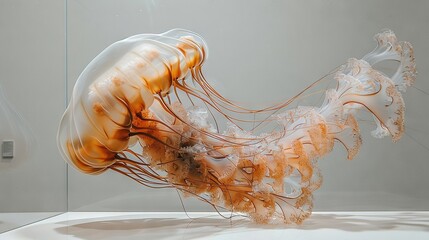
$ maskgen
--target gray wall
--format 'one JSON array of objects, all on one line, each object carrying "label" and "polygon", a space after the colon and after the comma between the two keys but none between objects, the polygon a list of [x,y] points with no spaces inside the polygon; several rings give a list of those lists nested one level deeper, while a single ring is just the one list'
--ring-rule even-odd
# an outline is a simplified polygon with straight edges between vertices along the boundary
[{"label": "gray wall", "polygon": [[[209,44],[210,56],[205,66],[205,74],[223,94],[238,101],[252,103],[279,101],[288,98],[350,57],[360,57],[374,47],[372,36],[386,27],[394,30],[400,39],[411,41],[415,48],[419,74],[415,87],[408,90],[405,99],[407,107],[407,133],[399,143],[394,144],[388,139],[379,140],[371,138],[368,133],[372,126],[363,125],[364,144],[357,158],[346,162],[344,149],[339,148],[320,161],[325,183],[316,193],[316,210],[358,210],[413,209],[428,210],[429,196],[427,171],[429,167],[428,152],[428,139],[429,127],[427,123],[429,96],[419,90],[429,91],[428,75],[429,49],[426,45],[429,39],[429,31],[427,27],[429,3],[425,1],[357,1],[254,1],[211,1],[207,0],[165,1],[83,1],[69,0],[67,6],[68,23],[67,52],[67,87],[65,82],[64,2],[53,0],[33,1],[1,0],[0,5],[0,53],[1,84],[10,103],[26,122],[37,140],[32,154],[25,157],[18,156],[11,162],[0,162],[0,212],[47,211],[64,211],[67,200],[65,166],[56,149],[55,133],[64,105],[67,88],[69,95],[76,78],[90,60],[111,43],[137,33],[153,32],[157,33],[178,27],[191,29],[203,35]],[[176,191],[147,189],[118,174],[108,172],[99,176],[88,176],[69,168],[68,173],[68,201],[70,210],[99,211],[182,211]],[[211,210],[207,206],[191,200],[186,206],[186,210]],[[17,147],[21,146],[21,140],[17,139]]]},{"label": "gray wall", "polygon": [[[364,144],[358,156],[352,161],[347,161],[345,151],[341,148],[335,148],[334,152],[320,161],[324,180],[322,188],[315,193],[315,209],[320,210],[358,210],[429,209],[428,144],[429,125],[427,124],[429,96],[419,90],[429,91],[428,70],[429,56],[428,1],[378,0],[357,0],[267,1],[245,0],[121,1],[106,0],[86,1],[68,0],[68,15],[68,87],[70,95],[75,80],[90,60],[111,43],[137,33],[158,33],[177,27],[190,29],[204,36],[209,45],[210,55],[204,69],[207,77],[226,96],[241,102],[255,103],[280,101],[291,96],[351,57],[360,57],[375,47],[372,36],[384,28],[392,28],[400,39],[409,41],[414,45],[419,74],[415,87],[408,90],[405,97],[407,108],[407,133],[399,143],[393,144],[388,138],[380,140],[372,138],[369,133],[373,126],[363,123]],[[108,172],[98,176],[86,176],[69,167],[69,209],[75,211],[182,211],[177,193],[173,190],[156,190],[145,188],[118,174]],[[187,210],[211,210],[207,206],[191,200],[186,206]]]},{"label": "gray wall", "polygon": [[[65,33],[64,29],[65,21],[65,6],[63,1],[51,0],[31,1],[19,0],[0,0],[0,85],[8,102],[12,109],[12,114],[6,115],[4,110],[2,117],[4,131],[0,131],[0,141],[13,139],[16,146],[15,156],[12,160],[0,159],[0,212],[62,212],[66,210],[67,204],[66,166],[60,156],[56,146],[56,129],[65,106]],[[11,130],[10,126],[16,126],[15,131]]]}]

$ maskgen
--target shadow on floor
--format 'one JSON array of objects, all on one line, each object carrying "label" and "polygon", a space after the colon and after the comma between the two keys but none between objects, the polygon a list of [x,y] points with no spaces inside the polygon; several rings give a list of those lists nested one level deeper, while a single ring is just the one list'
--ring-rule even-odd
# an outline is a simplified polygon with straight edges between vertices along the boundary
[{"label": "shadow on floor", "polygon": [[99,239],[114,239],[123,235],[154,238],[159,239],[179,238],[179,236],[186,236],[185,239],[190,239],[243,231],[260,231],[266,229],[290,229],[303,230],[334,229],[353,232],[366,231],[393,230],[393,229],[429,231],[429,220],[427,215],[416,213],[399,213],[393,216],[375,215],[366,216],[327,214],[317,214],[313,216],[301,225],[285,225],[281,224],[273,225],[263,225],[255,224],[246,219],[234,220],[228,220],[216,218],[181,219],[167,218],[137,219],[133,215],[133,219],[108,220],[94,219],[84,223],[80,223],[79,221],[62,223],[68,225],[55,229],[60,233],[66,235],[72,235],[86,240]]}]

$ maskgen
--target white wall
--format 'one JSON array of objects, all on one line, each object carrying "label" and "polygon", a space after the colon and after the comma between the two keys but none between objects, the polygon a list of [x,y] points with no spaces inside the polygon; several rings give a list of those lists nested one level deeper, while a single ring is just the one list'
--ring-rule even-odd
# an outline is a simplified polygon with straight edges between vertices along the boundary
[{"label": "white wall", "polygon": [[[318,1],[211,1],[207,0],[163,1],[84,1],[68,0],[68,88],[70,93],[75,79],[89,61],[105,47],[113,42],[137,33],[152,32],[158,33],[176,27],[188,28],[204,36],[210,46],[210,57],[205,66],[206,75],[228,97],[244,102],[254,103],[261,100],[270,102],[287,98],[350,57],[359,57],[374,47],[372,36],[381,29],[387,27],[393,29],[400,38],[412,42],[415,48],[419,74],[415,87],[428,92],[429,60],[429,30],[426,25],[429,20],[427,1],[369,1],[342,1],[338,0]],[[1,0],[0,5],[0,84],[12,108],[19,113],[36,140],[28,156],[21,151],[26,140],[22,135],[1,132],[0,140],[16,138],[17,156],[11,161],[0,160],[0,212],[58,212],[66,210],[66,167],[56,148],[55,138],[58,122],[63,111],[66,92],[65,73],[64,2],[55,0],[26,1],[22,0]],[[316,210],[418,209],[425,210],[429,209],[428,144],[429,125],[427,124],[429,96],[412,87],[405,96],[407,108],[407,133],[399,143],[393,144],[387,139],[377,140],[364,133],[364,146],[355,160],[346,162],[344,150],[338,149],[320,162],[324,176],[324,186],[316,192]],[[114,172],[96,176],[87,176],[70,169],[68,181],[70,210],[103,210],[182,211],[176,191],[147,189]],[[195,200],[187,204],[187,210],[211,209]]]},{"label": "white wall", "polygon": [[[137,33],[159,33],[176,27],[185,28],[198,32],[207,40],[210,50],[210,56],[205,66],[206,77],[214,81],[224,95],[242,102],[257,103],[261,101],[270,102],[288,98],[351,57],[361,57],[376,46],[371,37],[385,27],[393,29],[399,38],[414,44],[419,74],[415,87],[429,92],[428,76],[429,52],[428,1],[379,0],[271,1],[243,0],[218,0],[120,1],[106,0],[88,1],[68,0],[68,13],[68,81],[69,97],[75,80],[90,60],[111,43]],[[407,133],[399,143],[394,144],[388,139],[379,140],[371,138],[369,134],[370,126],[363,126],[364,143],[360,153],[353,161],[347,161],[345,151],[339,148],[320,162],[325,183],[315,194],[315,210],[352,210],[429,209],[428,144],[429,126],[426,120],[429,116],[429,96],[412,87],[405,96],[407,111]],[[98,176],[88,176],[69,168],[69,210],[84,211],[181,211],[182,207],[174,190],[159,190],[147,189],[116,173],[108,172]],[[187,206],[187,210],[209,210],[211,208],[192,200]]]},{"label": "white wall", "polygon": [[[426,25],[429,20],[427,1],[378,0],[352,1],[329,0],[317,1],[193,0],[175,1],[86,1],[68,0],[68,15],[67,86],[65,80],[65,2],[55,0],[26,1],[22,0],[1,0],[0,5],[0,85],[13,109],[22,116],[25,131],[32,131],[35,140],[28,155],[21,151],[26,142],[25,136],[0,130],[0,141],[15,138],[17,150],[15,158],[10,161],[0,160],[0,212],[65,212],[68,199],[70,210],[99,211],[181,211],[182,207],[174,190],[155,190],[145,188],[120,175],[109,172],[99,176],[88,176],[71,169],[67,173],[65,165],[57,151],[55,137],[59,120],[64,109],[67,88],[69,95],[76,78],[90,60],[111,43],[134,34],[151,32],[158,33],[177,27],[192,29],[204,36],[210,46],[210,56],[205,66],[206,75],[223,94],[238,101],[255,104],[288,98],[350,57],[360,57],[375,46],[371,37],[383,28],[392,28],[401,39],[410,41],[415,47],[419,76],[414,88],[409,89],[405,97],[407,108],[407,133],[399,143],[393,144],[389,139],[377,140],[364,133],[364,146],[355,160],[346,162],[344,150],[339,148],[320,162],[325,183],[315,194],[317,210],[369,210],[406,209],[429,210],[428,144],[429,123],[427,124],[429,96],[419,90],[429,91],[428,75],[429,49],[426,45],[429,41],[429,30]],[[188,201],[186,210],[211,210],[207,206],[196,201]],[[363,131],[370,129],[364,125]]]},{"label": "white wall", "polygon": [[[65,108],[65,33],[64,28],[65,6],[63,1],[51,0],[28,1],[24,0],[0,0],[0,85],[11,107],[21,118],[14,114],[6,115],[4,110],[0,116],[3,124],[0,133],[0,142],[6,139],[15,140],[16,150],[15,158],[8,160],[0,158],[0,212],[62,212],[66,210],[67,203],[66,184],[66,167],[58,152],[56,145],[56,131],[61,115]],[[5,221],[0,213],[0,225]],[[20,129],[12,131],[10,126],[15,126]],[[26,154],[25,150],[26,146],[32,146]]]}]

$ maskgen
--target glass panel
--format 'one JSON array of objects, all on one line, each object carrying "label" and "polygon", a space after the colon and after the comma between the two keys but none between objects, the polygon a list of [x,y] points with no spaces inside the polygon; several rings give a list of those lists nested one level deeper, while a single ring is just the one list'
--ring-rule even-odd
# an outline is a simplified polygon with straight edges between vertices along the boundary
[{"label": "glass panel", "polygon": [[[161,33],[174,28],[185,28],[204,36],[210,50],[210,55],[202,70],[209,83],[224,96],[252,108],[259,108],[288,99],[351,57],[360,58],[374,47],[373,35],[385,27],[392,28],[400,39],[409,41],[415,46],[418,67],[427,63],[426,38],[429,34],[421,17],[427,16],[425,4],[409,4],[403,1],[395,1],[395,7],[385,9],[380,1],[353,1],[330,4],[320,1],[307,2],[243,0],[180,0],[155,1],[151,0],[117,0],[69,1],[43,0],[32,2],[21,0],[2,0],[0,4],[0,27],[2,34],[0,41],[0,139],[3,155],[0,159],[0,233],[5,231],[68,211],[213,211],[211,206],[193,198],[187,198],[183,207],[180,195],[173,189],[155,189],[147,188],[116,172],[109,171],[97,176],[86,175],[66,166],[57,149],[56,142],[57,127],[76,80],[87,64],[110,44],[133,35],[143,33]],[[429,82],[424,80],[429,73],[429,68],[422,67],[415,85],[405,93],[406,115],[406,132],[401,140],[394,144],[386,138],[382,140],[372,138],[369,133],[374,127],[363,114],[360,118],[364,144],[353,162],[346,161],[346,151],[338,146],[319,163],[324,180],[322,187],[315,192],[315,210],[323,211],[348,210],[429,210],[429,198],[427,170],[429,166],[427,159],[429,127],[426,120],[429,114],[427,106]],[[334,81],[325,81],[314,90],[315,95],[299,99],[290,105],[290,109],[299,105],[320,106],[324,91],[335,86]],[[224,131],[228,124],[219,117],[219,128]],[[377,66],[390,73],[391,65]],[[244,128],[251,129],[255,124],[243,124]],[[386,0],[384,5],[393,5]],[[292,195],[294,188],[288,188]]]},{"label": "glass panel", "polygon": [[[401,40],[411,41],[417,52],[426,50],[425,43],[418,35],[424,29],[409,26],[403,19],[414,23],[421,22],[416,16],[425,16],[423,8],[397,0],[394,8],[384,9],[379,1],[352,1],[329,4],[324,1],[301,2],[297,1],[222,0],[218,1],[185,0],[157,1],[148,0],[134,1],[117,1],[109,0],[81,1],[69,0],[67,4],[67,23],[68,95],[71,96],[72,89],[78,76],[93,58],[112,43],[139,33],[161,33],[176,27],[192,30],[204,37],[210,50],[210,55],[203,68],[207,80],[224,96],[239,102],[243,102],[254,108],[288,99],[352,57],[360,58],[375,47],[372,37],[386,27],[392,28]],[[429,129],[425,119],[429,116],[427,105],[428,96],[415,88],[426,91],[429,87],[423,77],[405,95],[407,109],[406,116],[407,132],[399,142],[394,144],[388,138],[381,140],[372,138],[369,133],[375,125],[366,121],[367,115],[362,116],[361,127],[363,146],[354,160],[350,162],[343,148],[337,147],[319,163],[324,180],[323,187],[315,192],[315,210],[428,210],[429,198],[427,170],[429,166],[427,159]],[[176,191],[170,189],[152,189],[144,187],[111,170],[97,176],[86,175],[70,168],[68,177],[69,191],[69,211],[184,211]],[[320,94],[316,98],[300,99],[289,106],[304,105],[321,106],[325,89],[336,87],[334,81],[326,81],[319,85]],[[187,211],[213,210],[209,205],[193,201],[185,206]],[[429,68],[423,68],[418,71],[421,76],[427,76]],[[220,121],[221,129],[225,129],[225,122]]]},{"label": "glass panel", "polygon": [[8,154],[0,158],[0,232],[19,227],[57,214],[66,211],[66,198],[67,194],[66,183],[66,164],[62,160],[56,146],[56,133],[58,124],[65,107],[65,44],[64,27],[65,1],[49,0],[36,1],[14,0],[0,1],[0,27],[2,34],[0,41],[0,145],[12,155]]}]

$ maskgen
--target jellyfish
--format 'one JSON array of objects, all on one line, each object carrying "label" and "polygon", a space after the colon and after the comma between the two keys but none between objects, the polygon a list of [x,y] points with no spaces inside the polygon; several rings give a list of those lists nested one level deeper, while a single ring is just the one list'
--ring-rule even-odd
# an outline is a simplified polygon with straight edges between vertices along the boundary
[{"label": "jellyfish", "polygon": [[[327,75],[335,82],[336,87],[325,91],[325,99],[317,106],[304,106],[290,107],[292,103],[318,84],[319,80],[288,100],[259,109],[245,107],[221,95],[204,76],[203,65],[209,54],[206,42],[199,34],[183,29],[174,29],[161,34],[146,34],[136,35],[112,44],[99,54],[84,70],[78,79],[68,106],[61,121],[58,133],[58,147],[64,159],[81,172],[94,175],[109,171],[114,171],[128,177],[142,185],[154,188],[173,188],[188,196],[195,197],[211,205],[217,212],[226,211],[244,214],[259,224],[278,221],[298,224],[310,216],[313,206],[313,192],[321,186],[322,176],[318,167],[318,159],[331,152],[335,143],[342,145],[347,151],[347,159],[354,159],[360,148],[362,140],[356,115],[365,110],[373,117],[376,127],[371,134],[377,138],[391,136],[394,143],[400,139],[404,131],[404,103],[401,93],[414,83],[416,76],[415,60],[411,43],[399,41],[391,30],[386,30],[376,35],[377,47],[360,59],[352,58]],[[398,63],[393,74],[389,75],[376,68],[375,64],[393,60]],[[217,121],[219,117],[229,122],[226,130],[220,131]],[[269,122],[273,127],[270,131],[260,132],[255,128]],[[255,127],[247,129],[242,126],[252,121]],[[250,116],[268,116],[251,120],[243,116]]]}]

